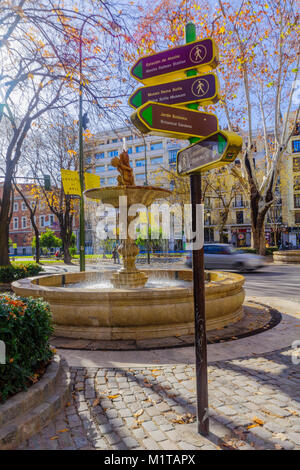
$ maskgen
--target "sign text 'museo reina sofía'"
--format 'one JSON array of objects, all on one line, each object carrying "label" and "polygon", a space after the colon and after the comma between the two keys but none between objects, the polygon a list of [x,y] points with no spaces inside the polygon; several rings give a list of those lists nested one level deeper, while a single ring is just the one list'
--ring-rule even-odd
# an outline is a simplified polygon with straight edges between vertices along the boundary
[{"label": "sign text 'museo reina sof\u00eda'", "polygon": [[185,78],[185,70],[194,69],[200,72],[205,72],[215,68],[218,64],[218,52],[217,47],[212,38],[207,38],[202,40],[197,41],[140,58],[131,69],[131,75],[137,80],[144,84],[149,85],[166,82],[175,78]]},{"label": "sign text 'museo reina sof\u00eda'", "polygon": [[233,162],[242,148],[242,139],[237,133],[226,131],[218,131],[207,137],[206,137],[178,152],[177,157],[177,173],[182,176],[197,172],[202,172],[208,169],[216,168],[225,164]]},{"label": "sign text 'museo reina sof\u00eda'", "polygon": [[177,104],[184,105],[196,102],[202,105],[206,105],[215,103],[220,99],[219,88],[219,82],[217,76],[213,73],[187,78],[173,82],[169,82],[156,85],[143,87],[139,88],[133,93],[129,99],[129,105],[135,108],[137,108],[149,101],[153,101],[170,105]]}]

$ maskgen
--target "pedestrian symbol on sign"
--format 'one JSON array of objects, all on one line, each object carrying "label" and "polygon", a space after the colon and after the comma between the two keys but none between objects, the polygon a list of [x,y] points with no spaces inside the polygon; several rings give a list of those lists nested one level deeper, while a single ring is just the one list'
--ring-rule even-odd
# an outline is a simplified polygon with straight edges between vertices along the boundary
[{"label": "pedestrian symbol on sign", "polygon": [[192,48],[192,49],[190,52],[190,60],[195,64],[203,62],[207,54],[207,50],[205,46],[203,45],[199,45],[199,44]]},{"label": "pedestrian symbol on sign", "polygon": [[207,80],[202,78],[199,78],[201,79],[195,81],[193,84],[192,88],[192,92],[195,96],[200,98],[208,93],[209,89],[209,84]]}]

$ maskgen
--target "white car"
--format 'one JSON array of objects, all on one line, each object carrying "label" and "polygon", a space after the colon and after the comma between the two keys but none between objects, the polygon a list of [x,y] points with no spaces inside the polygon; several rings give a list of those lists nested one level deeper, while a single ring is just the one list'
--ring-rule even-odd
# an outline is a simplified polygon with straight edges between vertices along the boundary
[{"label": "white car", "polygon": [[[257,255],[242,252],[231,245],[225,244],[206,244],[204,247],[204,259],[205,269],[218,269],[223,270],[244,272],[245,271],[253,271],[261,268],[265,266],[264,257]],[[186,260],[186,265],[192,268],[192,253],[188,253]]]}]

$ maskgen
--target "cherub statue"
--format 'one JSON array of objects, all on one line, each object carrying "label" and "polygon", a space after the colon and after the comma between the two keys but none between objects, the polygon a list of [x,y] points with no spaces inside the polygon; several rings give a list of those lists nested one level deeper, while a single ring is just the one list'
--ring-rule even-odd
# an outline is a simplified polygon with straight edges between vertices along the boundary
[{"label": "cherub statue", "polygon": [[132,167],[130,165],[129,156],[127,150],[124,148],[122,152],[119,157],[113,157],[111,161],[111,165],[115,167],[116,167],[120,174],[117,178],[119,187],[120,186],[134,186],[135,184],[134,178],[133,171]]}]

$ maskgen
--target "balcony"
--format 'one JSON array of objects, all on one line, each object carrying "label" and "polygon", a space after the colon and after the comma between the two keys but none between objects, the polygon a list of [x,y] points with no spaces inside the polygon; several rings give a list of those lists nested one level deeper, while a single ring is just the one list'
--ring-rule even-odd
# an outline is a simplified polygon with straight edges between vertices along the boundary
[{"label": "balcony", "polygon": [[238,209],[245,208],[249,207],[249,202],[247,201],[233,201],[232,206],[234,208]]}]

